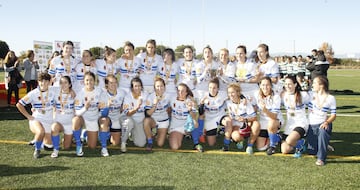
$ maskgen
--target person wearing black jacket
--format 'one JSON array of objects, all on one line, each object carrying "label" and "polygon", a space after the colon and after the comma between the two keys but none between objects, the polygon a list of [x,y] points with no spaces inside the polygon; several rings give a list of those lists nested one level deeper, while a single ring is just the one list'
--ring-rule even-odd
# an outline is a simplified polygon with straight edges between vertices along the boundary
[{"label": "person wearing black jacket", "polygon": [[317,55],[313,61],[309,63],[306,67],[311,73],[310,76],[312,81],[315,77],[322,75],[323,76],[327,76],[327,71],[329,68],[329,63],[326,59],[324,53],[324,51],[320,50],[318,52],[317,50]]},{"label": "person wearing black jacket", "polygon": [[16,55],[14,51],[9,51],[6,56],[4,60],[4,69],[6,73],[5,74],[5,86],[7,90],[7,102],[9,107],[11,104],[11,100],[12,92],[14,92],[15,96],[16,104],[19,100],[19,88],[21,87],[21,83],[23,79],[23,78],[20,73],[21,69],[20,66],[20,62]]}]

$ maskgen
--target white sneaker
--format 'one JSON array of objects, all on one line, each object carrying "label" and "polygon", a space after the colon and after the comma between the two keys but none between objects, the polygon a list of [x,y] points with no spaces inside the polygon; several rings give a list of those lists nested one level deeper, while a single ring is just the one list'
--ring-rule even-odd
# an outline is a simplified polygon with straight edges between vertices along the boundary
[{"label": "white sneaker", "polygon": [[59,150],[53,150],[52,155],[51,153],[51,158],[57,158],[58,156]]},{"label": "white sneaker", "polygon": [[82,157],[84,153],[83,154],[82,146],[76,146],[76,152],[77,156]]},{"label": "white sneaker", "polygon": [[122,153],[125,153],[127,151],[126,147],[126,143],[124,142],[121,143],[121,148],[120,148]]},{"label": "white sneaker", "polygon": [[107,148],[102,148],[101,151],[101,155],[104,157],[108,157],[109,155]]}]

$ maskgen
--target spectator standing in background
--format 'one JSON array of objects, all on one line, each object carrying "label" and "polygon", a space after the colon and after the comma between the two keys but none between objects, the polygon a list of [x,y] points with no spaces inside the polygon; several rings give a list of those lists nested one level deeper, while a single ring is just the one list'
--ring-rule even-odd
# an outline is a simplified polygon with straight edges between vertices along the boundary
[{"label": "spectator standing in background", "polygon": [[5,81],[5,87],[7,90],[7,102],[9,107],[11,103],[11,98],[12,92],[14,92],[16,101],[17,103],[19,100],[19,86],[20,86],[23,79],[20,73],[21,69],[20,66],[20,62],[16,55],[14,51],[9,51],[6,56],[4,60]]},{"label": "spectator standing in background", "polygon": [[38,71],[39,67],[38,62],[34,60],[35,55],[33,50],[28,50],[26,53],[26,57],[27,57],[24,61],[24,66],[25,72],[24,79],[26,83],[27,93],[36,88],[37,87]]}]

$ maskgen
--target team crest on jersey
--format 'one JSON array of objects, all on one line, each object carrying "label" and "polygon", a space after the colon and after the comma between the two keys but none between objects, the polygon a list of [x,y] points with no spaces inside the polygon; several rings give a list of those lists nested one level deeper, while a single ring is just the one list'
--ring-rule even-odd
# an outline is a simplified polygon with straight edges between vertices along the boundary
[{"label": "team crest on jersey", "polygon": [[58,98],[59,102],[61,99],[61,97],[59,95]]}]

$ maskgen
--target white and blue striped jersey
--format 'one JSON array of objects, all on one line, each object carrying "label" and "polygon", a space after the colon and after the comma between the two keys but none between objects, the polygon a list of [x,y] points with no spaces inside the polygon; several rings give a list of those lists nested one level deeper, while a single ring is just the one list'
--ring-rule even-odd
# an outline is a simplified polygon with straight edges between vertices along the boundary
[{"label": "white and blue striped jersey", "polygon": [[[170,106],[170,98],[171,98],[168,94],[164,93],[162,97],[160,97],[160,101],[157,103],[156,108],[151,117],[155,119],[153,120],[160,121],[164,121],[169,119],[169,116],[167,111]],[[152,109],[154,105],[153,103],[156,97],[156,93],[154,92],[149,95],[147,99],[145,109],[147,110]]]},{"label": "white and blue striped jersey", "polygon": [[300,92],[301,96],[301,104],[296,105],[296,98],[294,94],[289,94],[285,92],[282,96],[282,103],[286,111],[287,118],[285,128],[283,133],[289,135],[293,130],[293,129],[297,127],[302,127],[307,133],[308,128],[308,124],[309,124],[306,112],[306,106],[309,102],[309,96],[307,92]]},{"label": "white and blue striped jersey", "polygon": [[111,120],[113,122],[117,121],[120,119],[122,108],[123,102],[126,95],[126,93],[125,91],[121,89],[117,89],[117,90],[116,94],[112,94],[107,91],[102,91],[99,103],[101,109],[105,107],[109,108],[109,112],[108,116]]},{"label": "white and blue striped jersey", "polygon": [[178,84],[183,83],[187,85],[191,90],[194,90],[196,87],[196,72],[195,67],[197,63],[197,60],[187,61],[183,60],[185,59],[181,59],[177,61],[180,68]]},{"label": "white and blue striped jersey", "polygon": [[123,113],[126,114],[131,110],[132,110],[137,107],[138,107],[138,103],[139,99],[142,99],[142,102],[139,109],[138,109],[136,113],[131,116],[134,120],[134,121],[138,123],[143,122],[143,121],[145,117],[145,109],[147,102],[147,98],[148,94],[145,92],[141,92],[141,94],[138,98],[134,98],[133,94],[131,93],[132,92],[128,93],[124,99],[123,106]]},{"label": "white and blue striped jersey", "polygon": [[141,65],[141,58],[137,57],[134,57],[133,60],[129,60],[121,58],[117,60],[120,76],[119,85],[120,88],[125,89],[126,89],[128,93],[130,91],[131,81],[134,77],[138,76],[140,71]]},{"label": "white and blue striped jersey", "polygon": [[41,122],[42,121],[52,122],[53,120],[53,113],[55,102],[56,97],[57,99],[57,88],[55,87],[49,87],[47,91],[43,92],[40,91],[39,87],[26,94],[21,100],[20,98],[19,103],[23,105],[24,106],[31,103],[33,111],[32,116],[37,120]]},{"label": "white and blue striped jersey", "polygon": [[[256,91],[254,95],[255,101],[255,105],[258,108],[260,115],[259,119],[260,123],[268,123],[268,122],[270,119],[263,111],[260,107],[260,104],[263,103],[265,104],[266,109],[273,113],[276,113],[277,115],[277,119],[282,123],[283,123],[283,119],[282,114],[280,110],[281,104],[281,99],[279,95],[277,94],[263,98],[259,96],[259,91]],[[261,129],[267,129],[267,126],[265,125],[261,125]]]},{"label": "white and blue striped jersey", "polygon": [[57,87],[56,96],[54,100],[55,104],[55,121],[62,123],[60,124],[66,123],[71,124],[73,118],[75,114],[75,109],[74,105],[75,101],[75,97],[73,97],[72,98],[71,93],[61,93],[61,89]]},{"label": "white and blue striped jersey", "polygon": [[327,113],[329,113],[332,115],[336,115],[336,100],[334,96],[329,94],[328,94],[326,98],[323,102],[318,102],[321,101],[317,99],[319,99],[316,92],[311,92],[310,95],[310,101],[308,105],[309,113],[309,123],[313,125],[316,124],[320,124],[327,120]]},{"label": "white and blue striped jersey", "polygon": [[95,89],[91,91],[88,91],[84,88],[76,95],[75,100],[75,107],[76,115],[80,115],[81,110],[83,109],[86,103],[86,102],[90,101],[90,106],[82,115],[83,119],[85,120],[94,121],[98,120],[99,116],[99,103],[102,90],[100,88],[96,87],[95,88]]},{"label": "white and blue striped jersey", "polygon": [[141,59],[141,66],[140,71],[141,69],[140,78],[142,81],[144,86],[153,86],[154,84],[154,79],[158,72],[160,66],[163,65],[163,60],[161,56],[156,54],[152,57],[147,56],[146,52],[142,53],[137,56]]},{"label": "white and blue striped jersey", "polygon": [[[186,105],[187,102],[192,100],[189,99],[189,98],[183,101],[177,100],[177,98],[175,97],[170,101],[171,109],[171,116],[170,129],[180,128],[184,128],[184,126],[186,122],[187,117],[189,114],[190,113]],[[192,112],[196,112],[198,110],[194,109],[193,108]]]},{"label": "white and blue striped jersey", "polygon": [[48,73],[53,76],[54,76],[54,81],[53,86],[59,86],[59,82],[61,77],[64,76],[69,76],[71,80],[71,83],[74,84],[76,79],[76,73],[75,68],[76,66],[79,62],[79,60],[70,56],[69,63],[65,63],[65,61],[62,56],[58,56],[54,58],[53,58],[51,62],[50,69],[49,67]]},{"label": "white and blue striped jersey", "polygon": [[99,83],[98,84],[99,87],[101,88],[105,88],[105,78],[109,75],[116,75],[118,71],[117,64],[116,62],[111,64],[105,63],[107,62],[103,59],[97,59],[96,62],[97,74]]},{"label": "white and blue striped jersey", "polygon": [[196,90],[202,90],[207,91],[209,82],[212,78],[215,78],[217,74],[220,67],[220,66],[219,62],[212,60],[211,64],[207,64],[207,65],[202,61],[196,64],[195,67],[196,74],[197,80],[197,85]]},{"label": "white and blue striped jersey", "polygon": [[163,62],[160,66],[158,72],[159,76],[165,81],[166,85],[166,93],[173,94],[171,95],[176,95],[177,92],[176,87],[176,83],[175,85],[177,74],[179,73],[180,69],[180,68],[177,62],[174,62],[170,65],[168,65]]},{"label": "white and blue striped jersey", "polygon": [[82,63],[78,63],[75,68],[76,76],[76,80],[74,85],[73,83],[74,90],[79,91],[83,88],[84,88],[84,74],[87,72],[91,72],[95,74],[95,76],[97,75],[97,71],[96,66],[90,65],[86,65],[81,62]]}]

